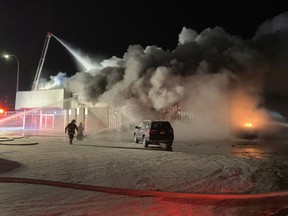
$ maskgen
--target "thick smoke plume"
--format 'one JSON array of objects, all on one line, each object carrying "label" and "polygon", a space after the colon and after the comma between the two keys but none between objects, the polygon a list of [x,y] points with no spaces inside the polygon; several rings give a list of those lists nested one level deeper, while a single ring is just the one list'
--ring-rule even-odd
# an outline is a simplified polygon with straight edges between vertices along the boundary
[{"label": "thick smoke plume", "polygon": [[282,76],[288,70],[288,21],[288,13],[286,12],[260,25],[254,37],[248,40],[244,40],[238,36],[233,36],[220,27],[208,28],[201,32],[185,27],[180,32],[177,46],[172,51],[163,49],[155,45],[144,47],[140,45],[131,45],[121,58],[113,57],[100,63],[101,67],[78,73],[69,78],[65,79],[64,86],[66,90],[78,95],[80,100],[91,103],[106,102],[117,108],[121,108],[123,115],[137,123],[144,119],[159,118],[169,107],[182,103],[182,109],[177,110],[175,114],[180,121],[172,123],[178,128],[185,126],[177,134],[183,138],[187,135],[200,138],[205,137],[225,137],[231,128],[236,128],[246,121],[250,120],[257,124],[262,125],[269,120],[269,113],[263,105],[264,101],[262,97],[264,91],[287,91],[287,78]]}]

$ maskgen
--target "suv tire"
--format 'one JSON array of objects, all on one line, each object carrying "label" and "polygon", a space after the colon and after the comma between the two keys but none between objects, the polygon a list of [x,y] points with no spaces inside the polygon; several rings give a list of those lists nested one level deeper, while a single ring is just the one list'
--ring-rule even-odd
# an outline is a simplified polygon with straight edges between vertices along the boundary
[{"label": "suv tire", "polygon": [[166,150],[168,151],[172,151],[172,143],[170,142],[168,143],[166,143]]},{"label": "suv tire", "polygon": [[143,144],[146,149],[149,145],[149,143],[147,141],[145,135],[143,138]]},{"label": "suv tire", "polygon": [[135,143],[139,143],[139,141],[136,137],[136,134],[134,134],[134,141]]}]

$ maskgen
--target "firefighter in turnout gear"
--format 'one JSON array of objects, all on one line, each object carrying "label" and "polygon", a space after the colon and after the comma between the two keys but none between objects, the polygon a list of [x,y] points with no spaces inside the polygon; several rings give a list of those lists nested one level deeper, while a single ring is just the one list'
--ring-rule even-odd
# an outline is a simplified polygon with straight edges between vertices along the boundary
[{"label": "firefighter in turnout gear", "polygon": [[74,123],[76,123],[76,120],[73,119],[65,128],[65,133],[68,132],[69,140],[69,144],[73,145],[71,144],[73,144],[73,140],[75,135],[75,129],[78,133],[78,126]]}]

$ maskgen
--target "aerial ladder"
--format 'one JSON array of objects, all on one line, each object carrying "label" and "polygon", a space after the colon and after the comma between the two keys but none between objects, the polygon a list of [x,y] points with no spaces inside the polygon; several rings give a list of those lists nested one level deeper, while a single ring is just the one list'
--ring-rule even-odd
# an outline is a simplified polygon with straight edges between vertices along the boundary
[{"label": "aerial ladder", "polygon": [[47,51],[51,36],[52,36],[52,33],[51,32],[47,32],[46,38],[44,44],[41,55],[39,63],[37,69],[35,77],[33,83],[32,87],[32,91],[37,90],[38,90],[38,87],[41,74],[42,69],[45,59],[45,58]]}]

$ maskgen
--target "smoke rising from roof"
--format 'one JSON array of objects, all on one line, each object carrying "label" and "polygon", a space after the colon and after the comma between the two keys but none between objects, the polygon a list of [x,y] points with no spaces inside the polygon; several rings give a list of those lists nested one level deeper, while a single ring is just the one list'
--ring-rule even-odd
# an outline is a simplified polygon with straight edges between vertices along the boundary
[{"label": "smoke rising from roof", "polygon": [[[236,125],[237,119],[250,113],[260,122],[269,119],[267,112],[261,105],[263,101],[261,97],[264,90],[275,89],[287,92],[287,76],[280,76],[287,72],[288,42],[288,12],[276,16],[273,20],[266,20],[258,29],[254,38],[247,40],[230,34],[220,27],[208,28],[199,33],[184,26],[178,37],[178,43],[174,50],[165,50],[155,45],[144,47],[138,44],[129,46],[126,53],[120,58],[115,56],[100,63],[103,67],[83,72],[78,72],[74,76],[64,79],[63,73],[52,78],[48,85],[55,87],[56,80],[60,78],[65,82],[61,83],[67,91],[77,94],[82,101],[93,103],[102,102],[107,102],[115,107],[122,107],[122,112],[127,118],[137,121],[149,118],[159,118],[159,113],[178,102],[186,101],[186,108],[195,113],[202,111],[206,115],[220,115],[212,118],[215,123],[219,122],[219,127],[227,128],[227,110],[232,116],[228,117]],[[201,129],[211,127],[205,123]],[[202,76],[209,76],[203,80]],[[222,113],[218,111],[221,107]]]}]

